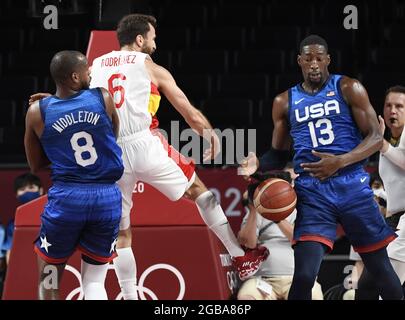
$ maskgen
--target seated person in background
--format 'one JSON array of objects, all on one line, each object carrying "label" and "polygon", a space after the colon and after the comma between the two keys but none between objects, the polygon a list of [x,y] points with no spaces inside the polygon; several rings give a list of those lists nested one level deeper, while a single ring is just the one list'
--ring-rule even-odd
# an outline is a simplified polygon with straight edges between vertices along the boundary
[{"label": "seated person in background", "polygon": [[380,210],[384,217],[386,217],[387,197],[386,191],[385,191],[383,182],[381,178],[378,173],[374,173],[370,174],[370,187],[372,188],[374,195],[374,197],[380,209]]},{"label": "seated person in background", "polygon": [[[246,191],[243,196],[243,205],[247,208],[247,212],[243,220],[241,228],[238,234],[239,243],[248,248],[254,248],[258,244],[263,245],[270,250],[270,254],[261,266],[255,276],[243,282],[237,296],[237,300],[287,300],[294,273],[294,253],[291,247],[291,242],[293,235],[293,226],[296,216],[296,210],[288,217],[277,223],[264,218],[256,212],[251,200],[254,191],[254,187],[249,186],[249,198]],[[316,282],[311,292],[314,300],[323,300],[323,296],[320,284]],[[267,175],[265,179],[273,177],[283,179],[292,183],[290,172],[280,172]]]},{"label": "seated person in background", "polygon": [[[25,173],[15,178],[14,183],[14,191],[19,205],[27,203],[43,195],[43,190],[41,182],[39,177],[30,173]],[[3,244],[2,249],[5,253],[7,265],[9,260],[12,244],[14,229],[14,214],[13,217],[8,223],[5,230],[5,238]]]}]

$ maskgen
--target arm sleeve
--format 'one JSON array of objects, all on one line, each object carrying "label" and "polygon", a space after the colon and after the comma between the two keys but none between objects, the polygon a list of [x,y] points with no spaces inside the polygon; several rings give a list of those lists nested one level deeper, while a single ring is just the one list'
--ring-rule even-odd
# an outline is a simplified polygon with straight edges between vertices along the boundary
[{"label": "arm sleeve", "polygon": [[405,139],[404,135],[401,135],[401,137],[400,142],[398,147],[394,147],[390,145],[389,144],[388,150],[384,153],[382,153],[383,156],[399,167],[403,170],[405,170]]},{"label": "arm sleeve", "polygon": [[272,148],[264,154],[259,158],[259,166],[258,171],[262,171],[283,170],[286,165],[289,159],[290,153],[289,151],[281,150],[277,150],[273,148]]}]

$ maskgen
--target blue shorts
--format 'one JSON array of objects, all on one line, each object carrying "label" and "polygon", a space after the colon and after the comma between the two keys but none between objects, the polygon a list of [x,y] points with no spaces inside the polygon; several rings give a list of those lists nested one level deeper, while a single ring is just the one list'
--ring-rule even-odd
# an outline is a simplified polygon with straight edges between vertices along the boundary
[{"label": "blue shorts", "polygon": [[110,261],[116,256],[115,247],[117,240],[121,215],[122,201],[121,193],[117,184],[89,184],[67,183],[57,183],[48,191],[48,201],[41,216],[41,225],[39,237],[35,242],[35,252],[45,261],[52,264],[64,264],[77,248],[82,253],[99,262],[106,263]]},{"label": "blue shorts", "polygon": [[336,238],[337,223],[341,224],[355,251],[361,253],[370,252],[384,247],[396,237],[395,233],[386,223],[379,209],[369,184],[369,175],[362,169],[356,169],[347,173],[332,177],[322,182],[318,179],[304,174],[295,180],[295,189],[298,198],[297,205],[297,218],[295,223],[293,244],[299,241],[315,241],[323,243],[331,249]]}]

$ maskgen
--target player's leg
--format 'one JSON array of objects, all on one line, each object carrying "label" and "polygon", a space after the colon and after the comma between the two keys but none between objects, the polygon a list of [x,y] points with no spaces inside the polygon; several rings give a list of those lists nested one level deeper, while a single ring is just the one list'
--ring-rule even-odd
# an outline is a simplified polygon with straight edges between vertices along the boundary
[{"label": "player's leg", "polygon": [[258,269],[260,265],[268,256],[268,249],[264,247],[260,247],[250,250],[244,251],[239,244],[234,234],[222,209],[214,196],[195,174],[195,166],[192,160],[186,158],[168,143],[160,133],[155,131],[155,139],[150,141],[146,151],[154,164],[154,168],[141,172],[137,172],[139,179],[150,184],[170,199],[170,200],[175,201],[185,195],[196,202],[198,210],[202,218],[207,225],[217,236],[222,242],[232,257],[234,257],[234,262],[238,270],[239,277],[243,280],[248,277],[253,275]]},{"label": "player's leg", "polygon": [[82,205],[76,196],[77,188],[58,183],[55,183],[48,192],[48,202],[41,217],[41,225],[38,238],[35,242],[34,250],[38,256],[39,283],[38,288],[39,299],[59,299],[59,285],[66,262],[74,251],[78,241],[83,224],[83,210]]},{"label": "player's leg", "polygon": [[111,185],[99,185],[87,190],[83,194],[83,198],[91,202],[90,209],[86,216],[86,224],[82,230],[77,248],[82,252],[82,282],[86,300],[106,300],[107,296],[104,285],[106,276],[110,262],[116,257],[116,245],[118,236],[122,207],[122,201],[120,189],[116,184]]},{"label": "player's leg", "polygon": [[365,268],[363,268],[363,271],[359,279],[357,284],[357,288],[355,292],[355,300],[378,300],[379,298],[379,292],[376,281],[375,280],[371,273]]},{"label": "player's leg", "polygon": [[259,246],[256,248],[243,250],[233,231],[223,210],[213,193],[207,189],[203,182],[195,175],[194,183],[185,191],[185,196],[195,201],[198,210],[202,218],[206,224],[215,234],[220,240],[232,257],[233,262],[238,271],[239,278],[243,280],[248,278],[257,272],[260,266],[267,258],[269,252],[267,248],[263,246]]},{"label": "player's leg", "polygon": [[400,281],[391,264],[385,247],[384,247],[371,252],[360,253],[365,266],[364,274],[370,273],[374,279],[376,285],[383,300],[396,300],[403,299],[403,292],[402,287]]},{"label": "player's leg", "polygon": [[86,255],[82,255],[81,266],[81,272],[82,286],[84,293],[85,300],[108,300],[107,293],[105,287],[105,281],[107,273],[109,267],[109,263],[105,263],[99,262],[93,259]]},{"label": "player's leg", "polygon": [[295,189],[298,198],[297,205],[297,218],[295,222],[293,243],[295,243],[294,250],[294,274],[288,298],[292,300],[297,299],[308,300],[312,299],[312,290],[325,252],[332,249],[334,241],[336,237],[337,221],[337,215],[334,204],[336,200],[333,193],[329,182],[319,183],[318,179],[305,175],[301,175],[295,182]]},{"label": "player's leg", "polygon": [[245,255],[244,251],[240,246],[233,232],[223,211],[212,192],[208,190],[195,173],[195,165],[193,161],[185,157],[169,144],[165,138],[160,132],[153,130],[154,138],[150,143],[148,150],[153,157],[154,161],[159,160],[157,168],[150,170],[144,173],[139,173],[139,178],[155,187],[173,201],[179,200],[183,195],[193,200],[196,204],[199,212],[203,220],[207,225],[217,236],[227,249],[231,256],[235,257]]},{"label": "player's leg", "polygon": [[243,256],[245,253],[241,247],[234,233],[231,228],[227,218],[216,198],[212,192],[208,190],[204,184],[196,174],[193,184],[186,190],[185,195],[188,198],[194,200],[202,218],[206,224],[216,235],[221,241],[229,253],[232,257]]},{"label": "player's leg", "polygon": [[52,264],[48,263],[39,256],[38,255],[37,260],[39,274],[38,289],[38,300],[59,300],[59,289],[64,269],[66,264],[65,263],[59,264]]},{"label": "player's leg", "polygon": [[401,284],[391,264],[387,253],[386,246],[395,239],[396,234],[385,222],[374,199],[374,194],[367,182],[368,174],[362,171],[349,174],[335,179],[335,189],[341,190],[339,208],[341,212],[340,216],[340,220],[347,236],[353,246],[354,250],[360,254],[365,267],[374,279],[380,294],[383,299],[401,299],[403,296]]},{"label": "player's leg", "polygon": [[136,157],[135,151],[131,150],[130,146],[125,147],[122,148],[126,150],[123,157],[125,170],[123,175],[118,182],[122,195],[122,213],[119,228],[118,240],[116,246],[117,256],[113,261],[114,267],[124,300],[137,300],[137,291],[136,287],[137,283],[137,274],[135,257],[132,248],[132,234],[130,220],[130,214],[133,203],[132,196],[136,181],[136,177],[134,173],[130,168],[132,167],[131,160],[132,157]]},{"label": "player's leg", "polygon": [[288,298],[290,300],[312,300],[312,290],[324,255],[328,248],[325,244],[314,241],[299,241],[294,248],[294,255],[295,263],[294,274]]}]

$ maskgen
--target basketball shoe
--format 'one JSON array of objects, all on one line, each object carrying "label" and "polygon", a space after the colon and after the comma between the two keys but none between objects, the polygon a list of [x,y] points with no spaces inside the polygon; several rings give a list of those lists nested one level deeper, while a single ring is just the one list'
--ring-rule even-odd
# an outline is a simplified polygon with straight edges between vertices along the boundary
[{"label": "basketball shoe", "polygon": [[232,259],[233,263],[237,270],[239,278],[243,281],[253,276],[259,269],[261,265],[267,258],[269,254],[269,250],[263,246],[258,246],[253,249],[244,248],[245,252],[244,256],[233,257]]}]

